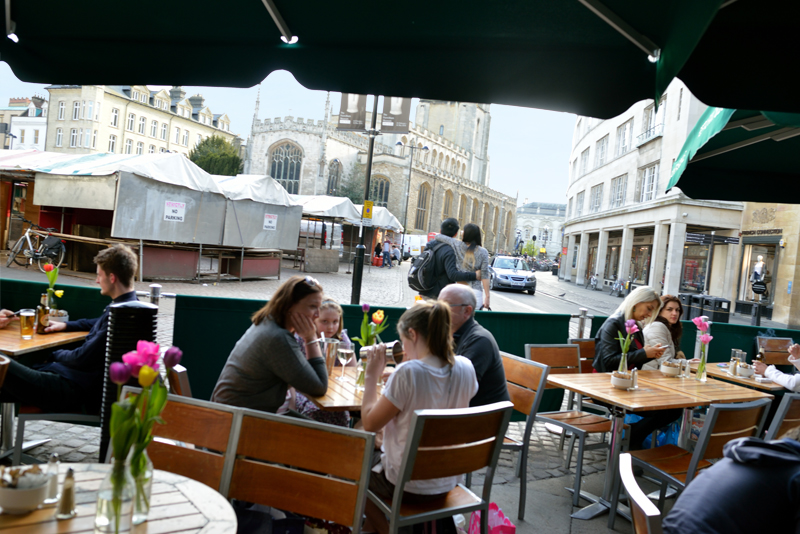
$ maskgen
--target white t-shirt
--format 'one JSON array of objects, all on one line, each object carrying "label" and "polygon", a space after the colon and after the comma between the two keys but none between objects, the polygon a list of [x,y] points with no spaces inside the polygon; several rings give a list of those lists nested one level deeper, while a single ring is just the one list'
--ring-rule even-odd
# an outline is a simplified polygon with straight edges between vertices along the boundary
[{"label": "white t-shirt", "polygon": [[[470,399],[478,392],[478,384],[472,363],[464,356],[456,356],[451,377],[451,366],[447,365],[441,368],[433,367],[418,360],[406,361],[399,365],[387,382],[382,395],[401,411],[385,426],[381,462],[387,478],[391,483],[396,484],[409,431],[413,411],[421,409],[447,409],[468,407]],[[434,479],[409,481],[404,490],[418,494],[440,494],[451,490],[458,484],[459,476]]]}]

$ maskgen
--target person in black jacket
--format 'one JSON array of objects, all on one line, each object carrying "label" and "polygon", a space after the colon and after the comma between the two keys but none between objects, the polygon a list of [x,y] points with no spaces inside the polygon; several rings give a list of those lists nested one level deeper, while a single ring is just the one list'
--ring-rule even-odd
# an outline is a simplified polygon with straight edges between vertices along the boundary
[{"label": "person in black jacket", "polygon": [[[432,288],[419,294],[432,299],[436,299],[443,288],[448,285],[456,282],[481,280],[481,271],[460,271],[457,267],[455,251],[452,246],[434,240],[427,242],[426,249],[434,249],[434,271],[436,280]],[[440,233],[452,238],[458,233],[459,227],[458,221],[454,218],[448,218],[443,221],[440,228]]]},{"label": "person in black jacket", "polygon": [[[0,387],[0,402],[11,402],[35,406],[54,413],[86,411],[90,413],[99,413],[101,401],[104,373],[109,311],[108,305],[99,318],[78,320],[65,323],[52,322],[45,332],[90,330],[83,344],[74,350],[57,350],[52,353],[52,362],[30,368],[15,361],[11,360],[4,382]],[[96,283],[100,286],[101,294],[112,298],[114,304],[137,300],[133,282],[138,263],[135,253],[127,246],[117,245],[101,251],[93,260],[97,265]]]},{"label": "person in black jacket", "polygon": [[[620,306],[604,323],[598,331],[595,340],[595,355],[593,366],[597,372],[610,372],[618,370],[622,356],[622,348],[618,336],[626,337],[625,322],[631,319],[636,320],[640,330],[633,335],[630,349],[627,355],[628,369],[641,369],[644,364],[661,356],[667,347],[646,345],[642,330],[657,317],[661,306],[661,298],[649,285],[638,288],[629,294]],[[678,419],[681,414],[681,410],[657,410],[638,413],[643,418],[632,425],[630,446],[631,450],[642,449],[642,442],[648,435]]]}]

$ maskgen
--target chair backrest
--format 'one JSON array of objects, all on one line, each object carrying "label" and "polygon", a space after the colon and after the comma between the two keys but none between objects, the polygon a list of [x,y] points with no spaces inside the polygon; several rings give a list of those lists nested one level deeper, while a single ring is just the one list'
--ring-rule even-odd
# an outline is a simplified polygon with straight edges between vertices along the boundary
[{"label": "chair backrest", "polygon": [[[235,457],[236,444],[238,440],[241,415],[237,414],[243,409],[176,395],[169,395],[167,403],[161,415],[166,424],[154,424],[153,429],[154,441],[149,445],[147,450],[155,468],[179,474],[203,483],[219,491],[222,495],[226,496]],[[141,389],[126,386],[123,390],[123,397],[129,393],[139,393]]]},{"label": "chair backrest", "polygon": [[580,373],[593,373],[593,362],[595,355],[595,338],[572,338],[568,340],[570,344],[578,345],[580,349]]},{"label": "chair backrest", "polygon": [[351,525],[355,534],[360,532],[374,445],[374,434],[316,422],[243,409],[240,434],[228,497],[275,507],[280,509],[345,525]]},{"label": "chair backrest", "polygon": [[764,363],[770,365],[790,365],[788,358],[789,355],[788,350],[794,341],[790,338],[765,337],[757,336],[756,341],[757,349],[764,348]]},{"label": "chair backrest", "polygon": [[549,370],[548,366],[535,361],[525,359],[501,352],[501,356],[507,383],[507,387],[511,401],[514,405],[514,409],[530,416],[536,413],[543,392],[546,387]]},{"label": "chair backrest", "polygon": [[182,365],[179,364],[167,370],[167,375],[170,393],[181,396],[192,397],[191,389],[188,376],[188,370]]},{"label": "chair backrest", "polygon": [[434,410],[416,410],[413,415],[394,493],[391,520],[395,520],[402,500],[404,486],[408,481],[457,476],[488,467],[483,487],[483,500],[489,502],[493,476],[513,408],[512,402],[505,401],[471,408]]},{"label": "chair backrest", "polygon": [[770,440],[780,439],[785,433],[795,428],[800,427],[800,393],[785,393],[767,433],[765,439]]},{"label": "chair backrest", "polygon": [[620,455],[619,462],[620,476],[626,492],[629,498],[629,503],[632,519],[633,530],[635,534],[662,534],[662,521],[661,514],[658,508],[647,496],[642,490],[637,483],[633,472],[632,463],[632,457],[628,452]]},{"label": "chair backrest", "polygon": [[[580,372],[580,346],[573,344],[525,344],[525,358],[535,361],[548,366],[550,374],[576,374]],[[557,389],[557,386],[547,386],[547,389]]]},{"label": "chair backrest", "polygon": [[711,404],[707,413],[703,428],[701,432],[690,463],[686,478],[687,486],[696,474],[697,466],[701,460],[717,459],[723,457],[723,448],[725,444],[734,439],[745,437],[760,437],[768,412],[771,399],[766,398],[744,403],[722,404]]}]

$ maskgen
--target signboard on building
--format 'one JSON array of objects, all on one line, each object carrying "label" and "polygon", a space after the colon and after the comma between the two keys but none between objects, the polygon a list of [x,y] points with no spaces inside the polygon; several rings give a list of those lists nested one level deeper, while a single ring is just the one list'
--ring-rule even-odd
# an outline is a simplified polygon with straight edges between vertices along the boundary
[{"label": "signboard on building", "polygon": [[752,285],[752,289],[753,293],[758,294],[760,295],[765,293],[767,289],[767,284],[763,281],[757,281],[759,282],[754,282]]},{"label": "signboard on building", "polygon": [[186,206],[186,204],[182,202],[169,201],[165,201],[164,221],[180,222],[184,222]]},{"label": "signboard on building", "polygon": [[386,133],[407,133],[411,130],[409,121],[411,105],[411,99],[407,98],[385,96],[383,111],[381,119],[381,132]]},{"label": "signboard on building", "polygon": [[337,128],[339,130],[345,130],[366,131],[366,95],[342,93],[342,97]]},{"label": "signboard on building", "polygon": [[268,230],[273,231],[277,230],[277,225],[278,215],[272,214],[265,214],[264,219],[263,230]]},{"label": "signboard on building", "polygon": [[712,243],[712,239],[714,244],[739,244],[739,237],[730,237],[707,234],[691,233],[687,233],[685,239],[685,243],[708,245]]}]

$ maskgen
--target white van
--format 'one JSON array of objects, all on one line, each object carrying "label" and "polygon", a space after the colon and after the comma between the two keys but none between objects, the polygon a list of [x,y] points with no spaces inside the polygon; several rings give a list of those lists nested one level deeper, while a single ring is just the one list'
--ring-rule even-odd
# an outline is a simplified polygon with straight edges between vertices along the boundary
[{"label": "white van", "polygon": [[[301,219],[300,232],[298,242],[298,248],[332,248],[338,250],[340,257],[343,253],[342,236],[342,229],[341,225],[325,221]],[[332,245],[330,241],[332,238]]]},{"label": "white van", "polygon": [[403,255],[404,259],[410,257],[416,257],[420,255],[428,241],[427,235],[406,235],[405,238]]}]

